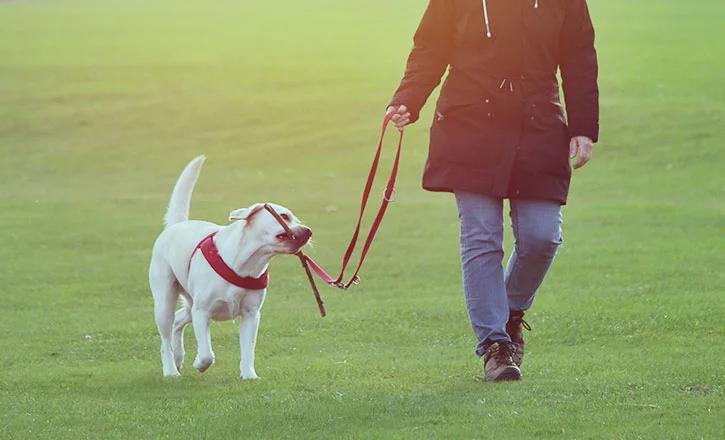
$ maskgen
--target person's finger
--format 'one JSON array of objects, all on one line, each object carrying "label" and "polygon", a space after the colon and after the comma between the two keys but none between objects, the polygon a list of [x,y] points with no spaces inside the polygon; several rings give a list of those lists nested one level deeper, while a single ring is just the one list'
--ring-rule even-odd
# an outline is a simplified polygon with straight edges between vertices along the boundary
[{"label": "person's finger", "polygon": [[406,106],[402,105],[400,106],[389,106],[386,113],[404,114],[408,112]]},{"label": "person's finger", "polygon": [[569,154],[570,159],[573,159],[577,155],[579,148],[578,139],[576,138],[572,138],[570,142],[569,149],[570,149]]}]

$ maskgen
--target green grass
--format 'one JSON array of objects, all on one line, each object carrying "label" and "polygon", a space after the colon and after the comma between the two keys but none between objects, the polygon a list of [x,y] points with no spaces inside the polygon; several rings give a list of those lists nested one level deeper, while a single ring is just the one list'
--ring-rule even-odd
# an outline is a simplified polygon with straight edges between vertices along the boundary
[{"label": "green grass", "polygon": [[[187,364],[180,380],[163,380],[145,270],[173,182],[188,159],[203,152],[209,157],[194,198],[192,216],[222,222],[230,209],[269,199],[289,206],[315,230],[318,260],[334,268],[349,233],[383,109],[399,78],[424,1],[395,0],[239,2],[227,1],[24,1],[0,3],[0,438],[56,439],[113,438],[634,438],[720,439],[725,431],[724,379],[725,183],[723,177],[725,112],[723,2],[697,0],[679,8],[675,2],[590,1],[597,28],[602,71],[602,139],[593,162],[575,175],[570,205],[565,210],[565,243],[532,311],[524,382],[491,385],[474,381],[480,367],[463,305],[457,253],[457,220],[452,197],[419,190],[431,105],[407,137],[398,194],[364,272],[362,285],[346,294],[325,288],[329,317],[321,320],[295,259],[276,259],[257,352],[258,382],[239,382],[237,326],[229,322],[212,325],[217,364],[202,376]],[[190,355],[196,350],[191,332],[186,332]]]}]

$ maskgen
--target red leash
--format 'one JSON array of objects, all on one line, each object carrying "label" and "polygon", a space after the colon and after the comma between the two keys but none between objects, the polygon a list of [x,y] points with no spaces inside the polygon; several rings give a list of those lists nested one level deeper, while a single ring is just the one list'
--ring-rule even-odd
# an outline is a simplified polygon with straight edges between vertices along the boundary
[{"label": "red leash", "polygon": [[[317,302],[322,318],[326,315],[324,305],[312,275],[313,270],[326,284],[346,290],[352,285],[360,282],[359,273],[384,217],[388,206],[391,202],[395,191],[395,185],[398,173],[403,139],[403,134],[401,130],[393,165],[380,206],[363,245],[359,260],[352,276],[347,282],[343,282],[345,270],[348,266],[360,236],[362,221],[379,165],[386,132],[394,113],[387,113],[384,119],[377,148],[362,195],[358,219],[351,239],[343,256],[341,269],[337,279],[333,277],[311,258],[301,251],[297,254],[305,270]],[[270,205],[264,205],[265,209],[279,222],[288,234],[294,235],[285,222]]]},{"label": "red leash", "polygon": [[341,269],[337,278],[333,279],[322,267],[305,254],[304,259],[325,283],[343,289],[348,289],[351,285],[360,283],[359,274],[373,241],[385,215],[388,206],[392,200],[395,190],[395,185],[398,173],[403,139],[403,132],[401,131],[393,164],[379,209],[371,226],[363,246],[358,263],[352,276],[347,282],[343,281],[345,272],[350,262],[351,257],[356,247],[360,234],[363,217],[377,172],[387,129],[394,113],[387,113],[384,118],[377,148],[362,196],[358,219],[351,239],[343,256]]}]

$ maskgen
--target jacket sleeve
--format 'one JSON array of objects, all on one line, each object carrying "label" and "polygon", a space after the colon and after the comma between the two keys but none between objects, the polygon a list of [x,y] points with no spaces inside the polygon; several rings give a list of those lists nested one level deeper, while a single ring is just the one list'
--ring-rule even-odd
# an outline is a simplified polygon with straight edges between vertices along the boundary
[{"label": "jacket sleeve", "polygon": [[560,54],[559,67],[561,72],[570,136],[586,136],[597,142],[599,135],[599,108],[598,65],[597,56],[594,44],[595,36],[594,29],[587,5],[586,0],[569,0],[560,41]]},{"label": "jacket sleeve", "polygon": [[419,117],[419,113],[432,92],[438,85],[449,63],[449,56],[452,44],[454,28],[454,14],[451,0],[430,0],[424,15],[414,37],[414,46],[408,58],[406,70],[400,85],[395,93],[390,105],[406,105],[411,113],[411,122],[415,122]]}]

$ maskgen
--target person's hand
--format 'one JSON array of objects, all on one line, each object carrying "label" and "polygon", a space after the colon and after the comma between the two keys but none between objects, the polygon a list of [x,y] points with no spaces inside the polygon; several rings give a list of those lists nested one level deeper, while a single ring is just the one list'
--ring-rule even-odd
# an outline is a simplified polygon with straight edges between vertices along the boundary
[{"label": "person's hand", "polygon": [[574,169],[581,168],[591,160],[593,152],[593,140],[586,136],[577,136],[570,139],[570,159],[577,158],[574,164]]},{"label": "person's hand", "polygon": [[410,119],[411,115],[406,106],[404,104],[399,106],[390,106],[387,110],[387,114],[393,113],[391,120],[397,129],[402,132],[406,125],[410,124]]}]

